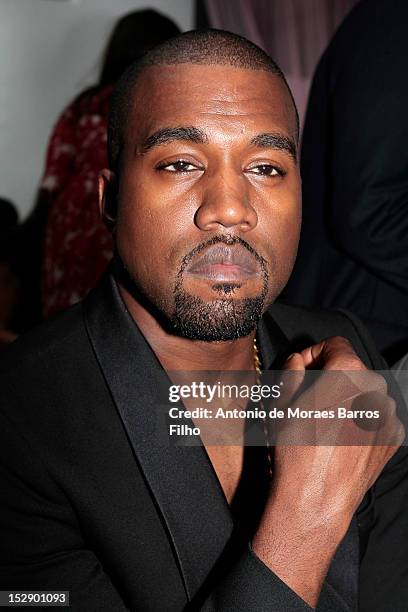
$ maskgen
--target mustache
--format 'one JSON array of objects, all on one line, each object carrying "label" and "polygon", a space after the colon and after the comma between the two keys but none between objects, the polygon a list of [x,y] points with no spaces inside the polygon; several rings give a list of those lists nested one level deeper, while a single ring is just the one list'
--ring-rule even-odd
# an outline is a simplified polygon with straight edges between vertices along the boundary
[{"label": "mustache", "polygon": [[[238,236],[224,235],[217,235],[203,242],[198,245],[183,257],[177,276],[179,280],[194,258],[202,253],[201,257],[194,263],[193,267],[201,265],[213,264],[226,262],[247,267],[253,264],[253,258],[257,262],[262,271],[264,276],[267,277],[267,262],[250,244]],[[238,245],[239,248],[231,249],[233,245]]]}]

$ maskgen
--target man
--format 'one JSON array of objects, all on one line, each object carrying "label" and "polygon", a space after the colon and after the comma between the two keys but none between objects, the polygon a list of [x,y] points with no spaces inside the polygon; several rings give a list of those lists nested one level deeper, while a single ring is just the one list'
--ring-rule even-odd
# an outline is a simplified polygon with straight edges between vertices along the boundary
[{"label": "man", "polygon": [[[114,234],[116,249],[114,273],[83,302],[11,347],[1,383],[6,393],[2,412],[3,518],[1,589],[71,590],[71,606],[78,610],[308,610],[315,607],[328,612],[356,609],[360,589],[361,609],[404,609],[407,593],[402,562],[393,562],[395,542],[406,534],[407,521],[400,516],[400,500],[406,489],[406,452],[397,448],[403,437],[400,423],[392,413],[389,422],[395,443],[378,446],[373,432],[372,445],[351,447],[277,446],[272,453],[250,453],[249,478],[246,450],[239,446],[195,447],[156,443],[156,390],[164,370],[255,370],[260,356],[253,348],[256,334],[264,369],[282,367],[302,374],[306,368],[351,369],[381,368],[383,363],[360,325],[343,314],[317,313],[278,305],[265,312],[287,281],[295,256],[300,220],[300,183],[297,162],[297,115],[290,92],[277,66],[259,49],[243,39],[224,32],[187,33],[151,51],[123,77],[115,97],[109,135],[110,169],[101,173],[101,209]],[[333,333],[348,337],[354,348],[340,338],[323,341]],[[359,590],[358,532],[362,541]],[[384,408],[391,402],[380,384]],[[367,373],[375,388],[378,375]],[[271,487],[268,461],[273,459]]]},{"label": "man", "polygon": [[408,57],[406,51],[406,25],[408,18],[408,4],[403,0],[363,0],[350,12],[321,59],[314,78],[304,127],[301,160],[303,187],[303,220],[298,259],[292,277],[285,291],[285,299],[297,304],[351,309],[366,325],[390,365],[405,354],[408,341],[408,324],[407,223],[407,152],[408,124],[406,117],[408,86],[404,77],[408,69]]}]

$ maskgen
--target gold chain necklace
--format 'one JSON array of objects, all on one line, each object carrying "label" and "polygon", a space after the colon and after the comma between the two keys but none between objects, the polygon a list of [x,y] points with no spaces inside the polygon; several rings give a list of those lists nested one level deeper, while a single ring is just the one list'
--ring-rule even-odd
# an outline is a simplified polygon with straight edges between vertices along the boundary
[{"label": "gold chain necklace", "polygon": [[[269,440],[269,435],[267,425],[266,418],[262,418],[262,423],[265,440],[265,444],[267,456],[268,468],[268,474],[270,479],[272,478],[273,470],[273,458],[272,449]],[[256,375],[256,381],[257,385],[261,385],[262,367],[259,351],[257,345],[256,337],[254,337],[253,346],[253,359],[254,367]],[[264,410],[264,405],[262,398],[259,403],[260,410]]]}]

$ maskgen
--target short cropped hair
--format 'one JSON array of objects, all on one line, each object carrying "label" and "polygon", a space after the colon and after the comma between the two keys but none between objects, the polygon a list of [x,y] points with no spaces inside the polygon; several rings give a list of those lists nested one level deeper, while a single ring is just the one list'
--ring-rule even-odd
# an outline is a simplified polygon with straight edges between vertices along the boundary
[{"label": "short cropped hair", "polygon": [[241,36],[222,30],[209,29],[202,31],[197,30],[186,32],[168,40],[150,50],[128,68],[119,80],[112,96],[110,116],[108,126],[108,155],[110,167],[113,171],[118,171],[121,152],[124,144],[125,131],[128,123],[128,117],[132,104],[134,88],[143,70],[151,66],[159,66],[183,64],[224,65],[247,69],[268,71],[280,78],[287,88],[293,104],[297,123],[297,137],[299,132],[299,118],[294,99],[283,73],[277,64],[259,47]]}]

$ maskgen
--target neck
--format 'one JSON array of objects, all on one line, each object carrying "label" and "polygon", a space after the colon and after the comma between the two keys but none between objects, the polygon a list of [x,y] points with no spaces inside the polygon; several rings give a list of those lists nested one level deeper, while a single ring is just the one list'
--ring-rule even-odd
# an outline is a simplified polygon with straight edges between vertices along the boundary
[{"label": "neck", "polygon": [[253,370],[253,343],[255,332],[246,337],[229,341],[217,342],[209,342],[192,340],[168,333],[158,322],[154,316],[143,306],[135,300],[123,285],[118,282],[120,293],[132,317],[161,363],[165,370],[203,370]]}]

